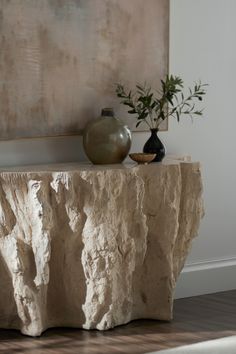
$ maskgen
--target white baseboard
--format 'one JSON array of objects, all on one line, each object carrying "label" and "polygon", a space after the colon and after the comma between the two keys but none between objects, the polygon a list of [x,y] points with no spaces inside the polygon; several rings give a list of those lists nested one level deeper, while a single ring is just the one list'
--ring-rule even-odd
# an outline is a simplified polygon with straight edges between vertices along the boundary
[{"label": "white baseboard", "polygon": [[218,292],[236,289],[236,257],[234,258],[226,259],[187,264],[182,271],[177,283],[175,294],[175,299],[194,296]]}]

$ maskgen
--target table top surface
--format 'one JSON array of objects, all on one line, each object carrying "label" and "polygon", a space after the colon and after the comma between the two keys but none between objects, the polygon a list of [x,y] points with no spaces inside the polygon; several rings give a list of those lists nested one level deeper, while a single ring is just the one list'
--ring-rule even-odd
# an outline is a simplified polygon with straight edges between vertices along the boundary
[{"label": "table top surface", "polygon": [[[16,172],[21,172],[25,173],[30,172],[57,172],[82,171],[94,171],[115,170],[113,169],[121,170],[135,168],[140,165],[134,162],[122,163],[123,164],[100,165],[95,165],[91,163],[87,162],[71,162],[73,163],[67,162],[69,163],[47,164],[30,165],[18,166],[0,167],[0,173],[9,172],[11,173]],[[191,163],[191,158],[188,156],[180,156],[176,157],[170,156],[166,156],[162,162],[151,163],[151,165],[160,165],[158,166],[167,165],[178,165],[181,163]]]}]

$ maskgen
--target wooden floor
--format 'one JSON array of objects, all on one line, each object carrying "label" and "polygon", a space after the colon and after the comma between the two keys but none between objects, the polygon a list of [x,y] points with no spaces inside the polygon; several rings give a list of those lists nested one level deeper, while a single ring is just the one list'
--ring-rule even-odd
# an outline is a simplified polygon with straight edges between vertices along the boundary
[{"label": "wooden floor", "polygon": [[52,329],[47,331],[39,338],[32,338],[21,335],[18,331],[6,330],[0,330],[0,354],[11,354],[17,353],[36,354],[59,354],[63,353],[70,354],[104,354],[133,353],[138,354],[197,342],[210,339],[233,335],[236,335],[236,291],[226,292],[176,300],[174,308],[174,319],[171,323],[156,321],[145,320],[135,321],[127,325],[118,327],[112,330],[104,332],[73,329]]}]

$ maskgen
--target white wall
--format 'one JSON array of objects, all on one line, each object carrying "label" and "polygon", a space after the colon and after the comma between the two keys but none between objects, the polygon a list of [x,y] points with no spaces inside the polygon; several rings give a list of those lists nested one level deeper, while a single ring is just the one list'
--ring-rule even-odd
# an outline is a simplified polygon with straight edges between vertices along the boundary
[{"label": "white wall", "polygon": [[235,205],[236,197],[236,141],[235,137],[236,125],[235,99],[236,89],[236,43],[235,39],[236,27],[236,0],[171,0],[170,61],[170,71],[181,75],[188,83],[200,78],[210,84],[205,104],[206,108],[204,118],[194,122],[194,124],[171,124],[169,132],[165,140],[171,150],[179,152],[189,152],[195,160],[200,160],[202,164],[205,195],[205,201],[206,215],[202,223],[199,236],[195,241],[187,263],[198,263],[194,266],[186,267],[178,286],[177,291],[178,296],[198,294],[236,288],[236,209]]},{"label": "white wall", "polygon": [[[193,159],[201,161],[203,174],[206,215],[202,223],[199,236],[194,243],[192,251],[188,259],[188,263],[196,263],[208,261],[208,265],[215,260],[236,259],[236,172],[236,115],[235,111],[236,83],[236,44],[235,40],[236,26],[236,0],[171,0],[170,51],[170,72],[182,76],[186,83],[190,84],[195,80],[201,79],[210,84],[204,104],[206,108],[204,117],[196,119],[193,123],[185,118],[180,124],[171,120],[168,132],[161,133],[162,138],[166,145],[169,153],[176,154],[191,154]],[[78,161],[85,158],[82,150],[81,137],[40,139],[0,143],[0,165],[8,165],[51,162]],[[132,150],[140,151],[148,135],[138,132],[133,138]],[[231,286],[236,288],[236,282]]]},{"label": "white wall", "polygon": [[203,221],[199,237],[196,241],[190,259],[193,263],[202,260],[220,259],[236,257],[236,210],[235,206],[236,196],[236,141],[235,137],[236,125],[235,99],[236,91],[236,44],[235,40],[236,26],[236,0],[171,0],[171,35],[170,58],[170,68],[172,72],[182,75],[187,82],[200,78],[210,84],[205,104],[206,108],[204,118],[197,121],[192,124],[171,125],[166,141],[171,150],[182,152],[187,151],[196,159],[202,162],[205,192],[206,217]]}]

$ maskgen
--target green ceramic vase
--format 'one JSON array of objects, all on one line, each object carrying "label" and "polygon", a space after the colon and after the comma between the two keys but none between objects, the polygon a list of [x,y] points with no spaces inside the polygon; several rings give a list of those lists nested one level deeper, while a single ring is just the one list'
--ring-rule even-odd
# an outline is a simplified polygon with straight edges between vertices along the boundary
[{"label": "green ceramic vase", "polygon": [[85,152],[88,158],[92,163],[97,164],[116,164],[120,163],[125,159],[129,152],[131,145],[131,133],[128,127],[123,124],[119,119],[115,117],[114,112],[112,108],[103,108],[102,112],[100,117],[90,122],[86,127],[83,134],[83,144]]}]

